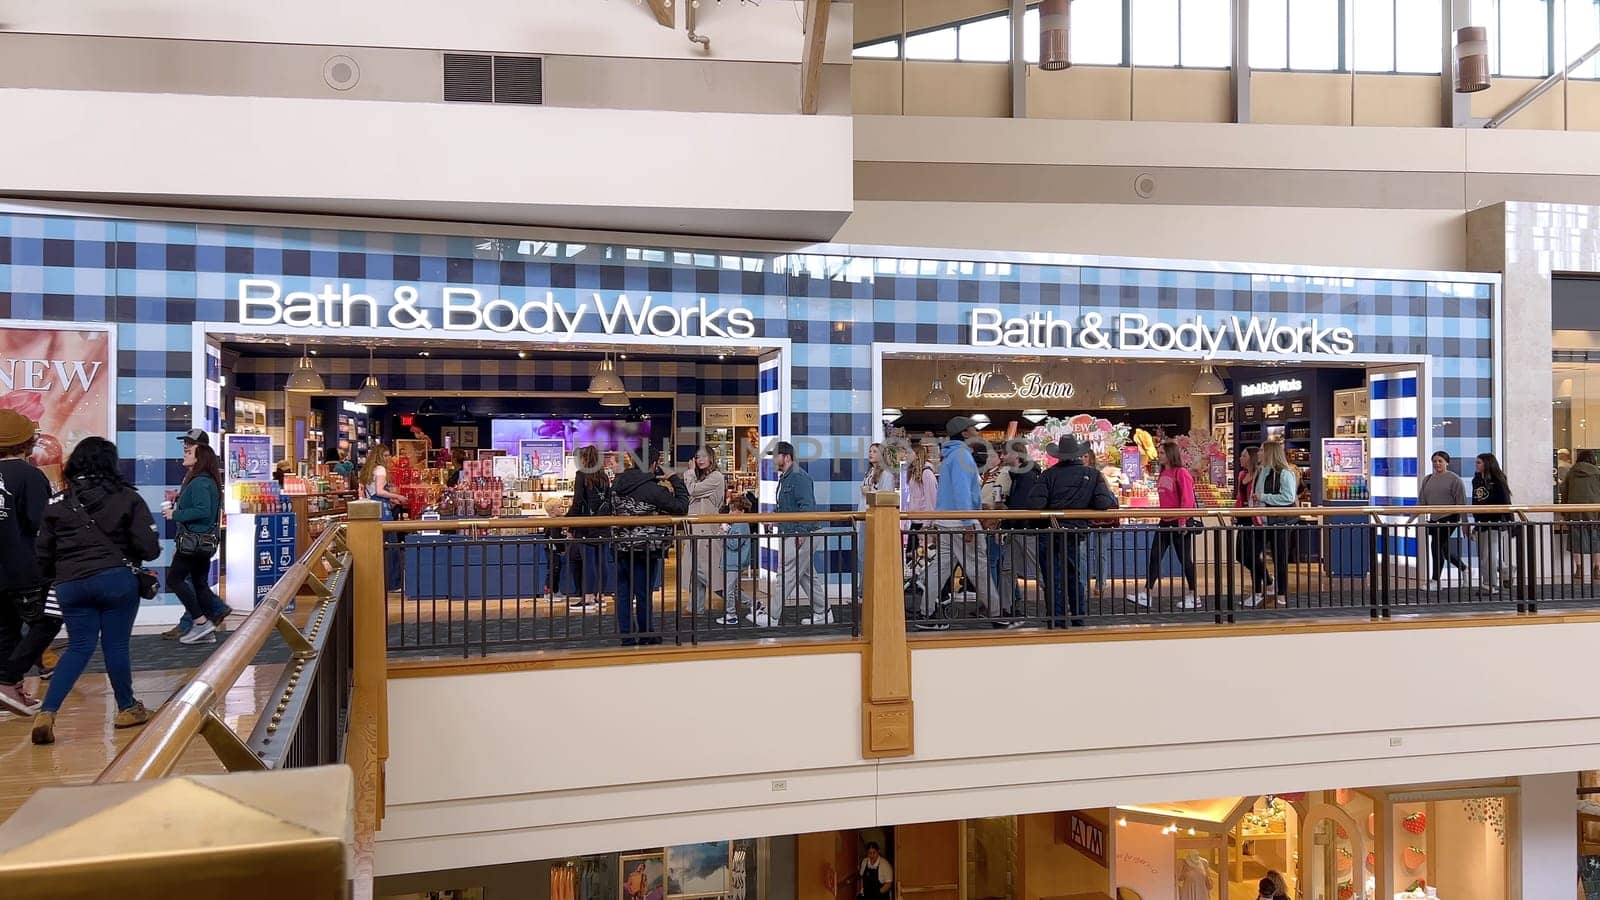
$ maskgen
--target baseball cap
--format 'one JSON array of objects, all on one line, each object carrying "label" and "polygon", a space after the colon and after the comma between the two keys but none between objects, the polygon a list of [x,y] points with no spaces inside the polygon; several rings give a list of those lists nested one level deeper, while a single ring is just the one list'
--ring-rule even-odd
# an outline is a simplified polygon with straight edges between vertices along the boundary
[{"label": "baseball cap", "polygon": [[946,433],[950,438],[958,437],[965,431],[970,428],[978,427],[978,421],[972,418],[964,416],[956,416],[948,421],[946,427]]},{"label": "baseball cap", "polygon": [[210,441],[209,434],[205,431],[201,429],[191,429],[179,437],[179,440],[187,444],[195,444],[205,446],[210,446]]},{"label": "baseball cap", "polygon": [[795,456],[795,449],[792,443],[785,441],[778,441],[772,446],[767,455],[771,456],[784,455]]}]

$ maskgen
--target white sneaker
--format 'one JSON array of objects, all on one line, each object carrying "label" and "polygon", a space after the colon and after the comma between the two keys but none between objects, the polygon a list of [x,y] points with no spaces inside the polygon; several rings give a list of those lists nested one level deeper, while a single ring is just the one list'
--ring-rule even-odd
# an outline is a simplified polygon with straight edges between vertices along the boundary
[{"label": "white sneaker", "polygon": [[1256,608],[1260,607],[1264,599],[1264,595],[1260,593],[1253,593],[1243,601],[1243,605],[1248,608]]},{"label": "white sneaker", "polygon": [[208,621],[195,624],[188,633],[178,639],[181,644],[215,643],[215,626]]},{"label": "white sneaker", "polygon": [[756,605],[753,609],[749,620],[757,627],[765,628],[778,624],[778,622],[770,616],[767,606]]},{"label": "white sneaker", "polygon": [[1198,596],[1191,592],[1186,594],[1180,603],[1179,608],[1185,610],[1194,610],[1202,608],[1202,601]]},{"label": "white sneaker", "polygon": [[741,619],[735,610],[730,610],[718,621],[722,624],[731,626],[740,624]]},{"label": "white sneaker", "polygon": [[1131,603],[1140,607],[1148,607],[1150,603],[1150,598],[1148,593],[1144,591],[1137,592],[1126,597],[1127,602]]},{"label": "white sneaker", "polygon": [[801,621],[801,625],[828,624],[833,624],[833,617],[831,609],[824,611],[821,617],[821,623],[817,622],[815,616],[806,616]]}]

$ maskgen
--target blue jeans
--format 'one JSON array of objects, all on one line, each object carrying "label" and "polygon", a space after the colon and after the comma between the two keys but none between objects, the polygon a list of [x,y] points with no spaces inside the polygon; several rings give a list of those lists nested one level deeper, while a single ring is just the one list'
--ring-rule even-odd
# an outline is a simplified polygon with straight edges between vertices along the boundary
[{"label": "blue jeans", "polygon": [[1075,533],[1063,533],[1054,535],[1041,535],[1039,548],[1041,568],[1046,574],[1051,601],[1051,627],[1066,627],[1065,617],[1069,605],[1073,616],[1072,625],[1083,626],[1082,616],[1086,614],[1087,578],[1088,572],[1086,548],[1086,535]]},{"label": "blue jeans", "polygon": [[132,686],[129,642],[140,602],[136,577],[127,566],[119,566],[79,579],[57,583],[55,587],[69,638],[42,705],[42,712],[56,713],[90,660],[97,643],[102,647],[107,672],[119,711],[135,704]]},{"label": "blue jeans", "polygon": [[1021,610],[1018,606],[1022,601],[1022,594],[1014,578],[1008,586],[1003,576],[1005,560],[1009,549],[1006,539],[994,533],[985,536],[988,543],[988,564],[990,581],[1001,587],[1002,592],[1010,594],[1013,610]]},{"label": "blue jeans", "polygon": [[[662,556],[661,551],[634,547],[619,547],[617,554],[616,614],[619,633],[624,636],[624,644],[633,644],[635,639],[627,636],[635,632],[649,636],[654,632],[652,594]],[[645,637],[647,643],[660,643],[660,637]]]}]

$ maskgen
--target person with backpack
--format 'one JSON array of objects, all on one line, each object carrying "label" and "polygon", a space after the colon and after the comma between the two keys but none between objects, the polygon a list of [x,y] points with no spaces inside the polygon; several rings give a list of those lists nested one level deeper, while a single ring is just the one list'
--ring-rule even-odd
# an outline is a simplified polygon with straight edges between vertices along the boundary
[{"label": "person with backpack", "polygon": [[80,441],[64,465],[65,489],[52,497],[45,510],[36,545],[41,574],[52,579],[70,639],[32,726],[33,744],[53,744],[55,717],[99,643],[118,710],[113,723],[117,729],[144,724],[152,715],[133,695],[129,642],[143,592],[136,566],[161,555],[158,531],[148,506],[135,488],[122,478],[115,444],[103,438],[91,436]]},{"label": "person with backpack", "polygon": [[[1087,610],[1088,579],[1086,545],[1089,523],[1082,520],[1064,520],[1054,534],[1040,536],[1039,553],[1051,605],[1050,628],[1067,628],[1067,609],[1070,605],[1073,627],[1082,627]],[[1047,511],[1114,510],[1120,506],[1101,473],[1084,462],[1091,449],[1082,441],[1069,433],[1047,447],[1045,453],[1057,462],[1044,473]]]},{"label": "person with backpack", "polygon": [[[655,632],[653,616],[653,590],[657,575],[672,541],[672,525],[629,525],[616,529],[617,574],[616,615],[623,646],[661,644],[663,638]],[[631,452],[623,455],[623,471],[612,486],[616,516],[628,517],[682,516],[687,514],[690,500],[688,490],[680,476],[675,473],[668,475],[656,464],[647,471],[640,464],[645,461]]]},{"label": "person with backpack", "polygon": [[210,446],[209,434],[202,429],[192,429],[181,436],[186,474],[175,506],[164,509],[164,516],[176,523],[175,551],[167,572],[167,589],[178,597],[192,623],[191,628],[178,639],[181,644],[213,643],[231,610],[210,587],[210,565],[220,546],[221,474],[219,458]]},{"label": "person with backpack", "polygon": [[[603,588],[601,562],[603,529],[573,527],[568,530],[571,540],[569,544],[570,558],[573,563],[573,581],[579,592],[579,598],[569,605],[569,609],[581,612],[602,607],[601,593]],[[577,451],[577,473],[571,505],[566,513],[566,517],[606,517],[615,515],[613,491],[610,480],[601,463],[601,453],[596,445],[585,445]]]},{"label": "person with backpack", "polygon": [[[1193,539],[1197,529],[1194,516],[1186,514],[1178,517],[1162,517],[1153,535],[1147,562],[1147,574],[1143,588],[1127,598],[1133,605],[1149,607],[1150,595],[1161,575],[1161,567],[1168,548],[1175,552],[1187,589],[1177,608],[1183,610],[1199,609]],[[1197,510],[1193,475],[1184,465],[1178,443],[1168,440],[1161,445],[1161,471],[1157,481],[1157,489],[1161,508],[1169,510]]]},{"label": "person with backpack", "polygon": [[[1298,496],[1297,471],[1288,461],[1283,442],[1274,439],[1262,445],[1254,493],[1257,506],[1273,509],[1294,507]],[[1275,595],[1265,602],[1274,605],[1285,601],[1288,584],[1289,538],[1292,520],[1286,517],[1263,517],[1263,527],[1267,534],[1266,544],[1270,546],[1273,558]]]},{"label": "person with backpack", "polygon": [[[1011,598],[1001,591],[992,576],[988,559],[987,534],[980,534],[976,518],[932,521],[923,534],[934,536],[933,562],[928,568],[921,610],[923,617],[913,626],[925,630],[946,630],[949,623],[940,620],[931,601],[936,586],[946,586],[958,565],[992,626],[998,628],[1017,627],[1016,612],[1010,605]],[[975,419],[957,415],[946,424],[947,440],[941,449],[942,459],[936,506],[937,511],[978,512],[982,507],[980,465],[974,454],[974,445],[983,445]]]},{"label": "person with backpack", "polygon": [[[1510,513],[1474,513],[1472,531],[1477,543],[1479,566],[1480,591],[1492,596],[1500,593],[1503,587],[1510,587],[1511,575],[1509,530],[1513,517]],[[1472,506],[1509,506],[1513,501],[1507,478],[1494,454],[1484,453],[1477,456],[1472,484]]]},{"label": "person with backpack", "polygon": [[51,489],[47,477],[29,461],[37,441],[37,424],[13,409],[0,409],[0,706],[18,715],[33,716],[40,704],[23,688],[22,680],[30,669],[41,662],[44,653],[61,629],[61,618],[48,614],[45,601],[49,584],[40,572],[34,545]]}]

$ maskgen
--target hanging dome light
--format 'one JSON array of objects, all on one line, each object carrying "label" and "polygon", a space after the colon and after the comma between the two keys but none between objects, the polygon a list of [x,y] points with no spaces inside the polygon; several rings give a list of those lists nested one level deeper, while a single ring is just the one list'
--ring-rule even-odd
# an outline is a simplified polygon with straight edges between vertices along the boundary
[{"label": "hanging dome light", "polygon": [[387,399],[379,384],[373,371],[373,350],[369,346],[369,372],[355,398],[355,402],[368,406],[381,406],[387,404]]},{"label": "hanging dome light", "polygon": [[603,407],[615,408],[628,407],[631,401],[625,393],[617,392],[603,394],[600,398],[599,405]]},{"label": "hanging dome light", "polygon": [[608,354],[597,367],[588,387],[588,393],[604,395],[625,393],[625,387],[616,370]]},{"label": "hanging dome light", "polygon": [[903,411],[898,408],[887,408],[881,409],[881,419],[884,424],[892,424],[900,419]]},{"label": "hanging dome light", "polygon": [[929,390],[922,403],[924,408],[938,409],[949,408],[953,405],[953,400],[950,394],[944,389],[941,378],[936,375]]},{"label": "hanging dome light", "polygon": [[315,369],[307,353],[307,348],[303,346],[303,352],[285,386],[285,391],[300,393],[319,393],[325,391],[325,384],[321,376]]},{"label": "hanging dome light", "polygon": [[435,415],[437,411],[435,403],[433,399],[429,398],[423,401],[419,406],[416,414],[419,416],[430,416]]},{"label": "hanging dome light", "polygon": [[984,395],[1016,395],[1017,387],[1011,378],[1001,370],[999,364],[995,364],[991,369],[991,373],[983,388]]},{"label": "hanging dome light", "polygon": [[472,413],[464,402],[453,420],[453,424],[462,425],[471,425],[476,423],[476,418]]},{"label": "hanging dome light", "polygon": [[1108,409],[1124,409],[1128,407],[1128,402],[1126,398],[1120,391],[1115,381],[1109,381],[1100,407]]},{"label": "hanging dome light", "polygon": [[1192,388],[1192,394],[1198,396],[1214,396],[1226,394],[1226,388],[1223,382],[1214,374],[1212,365],[1202,365]]},{"label": "hanging dome light", "polygon": [[1024,409],[1021,414],[1023,418],[1032,423],[1037,424],[1048,417],[1048,411],[1041,409]]}]

